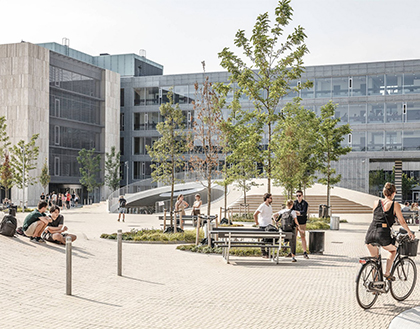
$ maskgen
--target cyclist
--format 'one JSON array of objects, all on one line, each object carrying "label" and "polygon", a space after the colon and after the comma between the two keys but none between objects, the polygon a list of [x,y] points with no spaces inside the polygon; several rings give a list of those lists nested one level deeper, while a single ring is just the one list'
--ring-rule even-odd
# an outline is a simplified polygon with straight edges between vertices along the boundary
[{"label": "cyclist", "polygon": [[401,207],[399,203],[393,201],[396,194],[396,188],[394,184],[387,182],[383,189],[384,199],[380,199],[374,203],[373,219],[366,234],[365,242],[372,257],[379,257],[379,249],[377,245],[381,246],[390,253],[387,259],[385,274],[384,275],[387,280],[394,281],[395,277],[391,276],[390,273],[391,267],[396,254],[395,238],[392,238],[391,233],[391,228],[394,223],[395,216],[397,216],[399,222],[408,233],[410,239],[414,239],[414,236],[405,221],[401,211]]}]

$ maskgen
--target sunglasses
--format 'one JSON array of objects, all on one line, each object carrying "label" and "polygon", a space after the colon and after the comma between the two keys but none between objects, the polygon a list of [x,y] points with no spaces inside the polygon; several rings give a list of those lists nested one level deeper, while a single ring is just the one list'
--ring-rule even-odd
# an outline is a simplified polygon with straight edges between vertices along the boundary
[{"label": "sunglasses", "polygon": [[296,195],[296,197],[302,197],[302,195],[298,194],[300,195]]}]

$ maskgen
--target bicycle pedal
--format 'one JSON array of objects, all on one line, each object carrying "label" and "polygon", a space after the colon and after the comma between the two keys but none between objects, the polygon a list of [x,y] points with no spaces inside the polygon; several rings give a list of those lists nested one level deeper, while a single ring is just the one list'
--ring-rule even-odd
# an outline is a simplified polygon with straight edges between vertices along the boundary
[{"label": "bicycle pedal", "polygon": [[384,281],[375,281],[377,282],[373,282],[373,286],[379,288],[384,288],[382,287],[386,284],[385,283]]}]

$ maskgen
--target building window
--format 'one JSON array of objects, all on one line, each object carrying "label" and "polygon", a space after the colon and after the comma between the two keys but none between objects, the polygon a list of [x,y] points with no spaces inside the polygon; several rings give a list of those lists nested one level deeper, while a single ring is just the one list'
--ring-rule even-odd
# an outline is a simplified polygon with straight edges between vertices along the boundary
[{"label": "building window", "polygon": [[120,131],[124,131],[124,123],[125,125],[124,120],[124,113],[121,113],[120,116]]},{"label": "building window", "polygon": [[384,75],[379,75],[375,76],[368,76],[368,95],[385,95],[385,82]]},{"label": "building window", "polygon": [[54,116],[56,117],[60,117],[60,99],[55,98],[54,107]]},{"label": "building window", "polygon": [[124,89],[120,89],[120,106],[123,107],[124,107]]},{"label": "building window", "polygon": [[59,176],[60,174],[60,159],[59,157],[55,157],[54,160],[54,176]]},{"label": "building window", "polygon": [[136,155],[145,154],[144,143],[144,138],[142,137],[135,137],[134,140],[134,155]]},{"label": "building window", "polygon": [[120,137],[120,154],[123,155],[124,155],[124,137]]},{"label": "building window", "polygon": [[142,162],[134,161],[133,164],[134,164],[133,169],[133,173],[134,177],[132,178],[137,179],[141,179],[141,168]]},{"label": "building window", "polygon": [[56,145],[60,145],[60,127],[58,126],[54,126],[54,144]]}]

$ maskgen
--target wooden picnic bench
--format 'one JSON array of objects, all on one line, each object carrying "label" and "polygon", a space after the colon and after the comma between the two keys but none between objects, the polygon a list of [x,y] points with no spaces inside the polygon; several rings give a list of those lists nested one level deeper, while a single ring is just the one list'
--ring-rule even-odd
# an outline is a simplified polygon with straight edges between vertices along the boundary
[{"label": "wooden picnic bench", "polygon": [[[229,262],[229,257],[230,249],[235,247],[250,248],[269,248],[269,258],[275,260],[278,265],[280,249],[285,248],[290,248],[289,246],[284,244],[284,239],[291,238],[291,232],[273,231],[266,231],[255,228],[222,227],[211,229],[210,234],[218,237],[214,240],[215,245],[222,248],[222,255],[228,264]],[[274,255],[275,251],[277,255]]]},{"label": "wooden picnic bench", "polygon": [[418,218],[418,211],[402,211],[402,214],[404,218],[404,219],[408,220],[406,219],[410,220],[411,224],[414,224],[416,219]]}]

